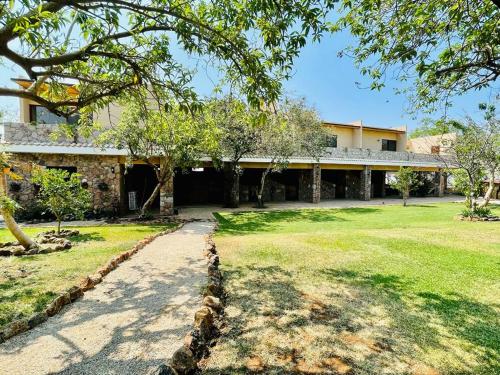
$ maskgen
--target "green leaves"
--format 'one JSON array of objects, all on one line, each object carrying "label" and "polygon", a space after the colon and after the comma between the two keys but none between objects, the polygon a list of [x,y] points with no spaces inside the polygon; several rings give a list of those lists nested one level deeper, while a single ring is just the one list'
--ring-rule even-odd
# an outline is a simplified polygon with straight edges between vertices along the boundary
[{"label": "green leaves", "polygon": [[363,73],[369,74],[373,81],[371,89],[380,89],[387,75],[391,74],[408,83],[414,110],[433,111],[441,105],[447,106],[450,96],[463,94],[469,91],[492,86],[500,76],[500,10],[492,1],[470,0],[458,0],[454,1],[440,0],[419,1],[407,0],[341,0],[341,15],[332,30],[338,31],[348,27],[358,41],[343,52],[354,55],[355,61]]},{"label": "green leaves", "polygon": [[[283,2],[260,0],[226,0],[215,2],[150,0],[146,2],[127,0],[116,2],[101,1],[43,2],[39,0],[23,0],[7,10],[0,20],[0,58],[7,57],[25,71],[30,79],[54,82],[78,81],[79,96],[71,99],[48,96],[41,92],[31,92],[30,96],[56,112],[66,114],[86,106],[101,108],[130,88],[148,88],[154,91],[165,91],[185,108],[190,110],[198,105],[198,100],[190,84],[193,74],[173,53],[179,48],[188,53],[191,58],[198,58],[218,65],[222,74],[222,81],[230,86],[239,88],[250,105],[257,107],[261,100],[274,101],[278,99],[281,88],[280,80],[289,76],[296,56],[309,39],[317,41],[330,26],[326,21],[326,15],[333,8],[334,0],[294,0]],[[176,47],[172,49],[171,40],[175,41]],[[4,43],[13,40],[17,43]]]}]

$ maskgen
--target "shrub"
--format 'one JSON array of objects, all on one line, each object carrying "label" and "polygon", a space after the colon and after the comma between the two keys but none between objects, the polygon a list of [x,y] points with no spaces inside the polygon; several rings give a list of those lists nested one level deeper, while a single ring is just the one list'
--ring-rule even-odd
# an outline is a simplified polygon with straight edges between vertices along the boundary
[{"label": "shrub", "polygon": [[476,207],[476,209],[475,210],[469,209],[468,208],[463,210],[462,212],[462,216],[471,218],[474,217],[486,217],[491,215],[491,211],[489,208],[485,207]]}]

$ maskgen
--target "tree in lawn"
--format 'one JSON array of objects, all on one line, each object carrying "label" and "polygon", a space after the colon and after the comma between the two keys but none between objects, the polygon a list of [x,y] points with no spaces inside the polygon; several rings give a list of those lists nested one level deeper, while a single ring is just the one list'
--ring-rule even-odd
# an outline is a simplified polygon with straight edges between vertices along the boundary
[{"label": "tree in lawn", "polygon": [[[216,159],[221,160],[223,157],[228,159],[223,165],[225,175],[226,183],[230,188],[225,190],[225,206],[234,208],[239,206],[239,178],[241,173],[241,169],[239,163],[243,157],[254,155],[259,149],[266,118],[265,113],[248,107],[244,102],[231,96],[228,96],[222,99],[212,100],[205,109],[203,114],[205,124],[212,124],[217,128],[218,148]],[[218,164],[217,160],[214,161]]]},{"label": "tree in lawn", "polygon": [[275,172],[281,172],[288,167],[290,159],[293,155],[305,157],[309,157],[316,160],[323,154],[325,146],[326,134],[319,116],[314,109],[308,107],[303,99],[299,100],[286,99],[273,114],[268,112],[265,125],[262,127],[258,153],[264,157],[270,159],[266,167],[262,173],[258,192],[257,196],[258,200],[257,205],[260,209],[264,207],[263,195],[266,181],[269,174]]},{"label": "tree in lawn", "polygon": [[[219,2],[148,0],[91,0],[53,1],[26,0],[5,2],[0,7],[0,62],[7,62],[25,73],[32,82],[28,88],[12,88],[0,85],[0,96],[15,96],[32,100],[59,115],[69,116],[79,111],[88,114],[112,102],[124,91],[141,88],[148,89],[153,93],[169,92],[182,106],[194,108],[200,104],[191,82],[193,71],[181,54],[175,52],[180,49],[196,59],[205,59],[219,67],[226,82],[239,83],[250,104],[257,106],[262,98],[277,100],[281,87],[280,80],[290,75],[294,60],[308,38],[317,41],[329,27],[325,19],[335,2],[331,0],[295,0],[279,3],[248,0],[244,5],[238,0]],[[67,89],[66,82],[77,82],[78,95],[72,95]]]},{"label": "tree in lawn", "polygon": [[[458,186],[466,196],[466,208],[473,213],[477,211],[478,206],[477,202],[485,174],[490,180],[490,188],[500,165],[499,155],[500,149],[500,124],[495,115],[495,111],[493,107],[480,104],[480,108],[485,111],[485,120],[480,123],[468,117],[462,122],[455,121],[453,123],[456,130],[456,138],[447,142],[447,147],[450,155],[450,159],[444,159],[451,167],[458,168],[463,171],[454,174],[458,179]],[[482,207],[485,207],[488,203],[493,189],[488,188]]]},{"label": "tree in lawn", "polygon": [[6,177],[8,176],[13,179],[20,179],[21,177],[11,171],[8,155],[4,153],[0,153],[0,210],[6,226],[11,233],[16,239],[26,250],[37,247],[36,243],[31,238],[25,234],[14,219],[14,215],[15,211],[21,208],[17,202],[8,197],[7,192],[7,181]]},{"label": "tree in lawn", "polygon": [[415,185],[417,181],[417,177],[415,172],[412,168],[408,167],[400,167],[399,171],[395,175],[395,181],[391,183],[391,187],[398,190],[402,194],[403,202],[403,206],[407,206],[407,201],[410,195],[410,191]]},{"label": "tree in lawn", "polygon": [[90,208],[91,198],[90,192],[82,186],[79,174],[75,173],[70,174],[68,171],[60,169],[46,169],[38,166],[34,166],[32,178],[32,182],[38,185],[40,189],[38,195],[41,204],[56,217],[57,225],[57,234],[60,234],[62,220],[69,216],[76,219],[82,219],[86,211]]},{"label": "tree in lawn", "polygon": [[402,82],[409,82],[410,95],[414,109],[433,110],[440,104],[450,105],[449,97],[493,86],[500,76],[500,29],[497,24],[500,17],[500,2],[496,0],[429,0],[425,1],[405,0],[340,0],[340,17],[335,26],[335,30],[349,29],[357,42],[342,52],[353,56],[362,73],[371,77],[371,89],[380,89],[388,75],[396,75]]},{"label": "tree in lawn", "polygon": [[156,185],[152,193],[144,203],[140,211],[140,216],[144,217],[159,194],[161,190],[173,176],[175,167],[183,169],[195,166],[203,155],[211,155],[211,150],[215,148],[214,134],[209,122],[204,124],[191,114],[179,109],[176,105],[169,103],[163,103],[156,107],[142,94],[127,97],[123,102],[126,106],[118,123],[102,134],[99,141],[102,145],[110,145],[128,151],[130,162],[140,161],[148,165],[154,170],[156,178]]}]

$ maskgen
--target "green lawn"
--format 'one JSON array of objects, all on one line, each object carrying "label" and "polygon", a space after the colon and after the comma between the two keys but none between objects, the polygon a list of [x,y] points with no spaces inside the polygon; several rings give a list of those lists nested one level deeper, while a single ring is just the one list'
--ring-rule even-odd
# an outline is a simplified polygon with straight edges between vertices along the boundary
[{"label": "green lawn", "polygon": [[450,203],[424,206],[383,206],[347,209],[252,212],[218,215],[220,228],[215,238],[221,258],[228,298],[227,312],[227,326],[205,367],[205,372],[211,374],[260,372],[268,374],[329,374],[489,374],[500,373],[500,223],[486,222],[461,222],[453,219],[462,206]]},{"label": "green lawn", "polygon": [[[167,229],[175,224],[160,225],[112,225],[78,228],[81,235],[71,238],[74,247],[69,250],[48,254],[20,257],[0,257],[0,327],[17,318],[26,317],[35,312],[43,310],[58,293],[76,284],[85,276],[92,274],[114,256],[129,249],[138,241],[149,235]],[[7,229],[0,228],[0,242],[14,241]],[[54,228],[27,228],[25,231],[32,236],[39,232]]]}]

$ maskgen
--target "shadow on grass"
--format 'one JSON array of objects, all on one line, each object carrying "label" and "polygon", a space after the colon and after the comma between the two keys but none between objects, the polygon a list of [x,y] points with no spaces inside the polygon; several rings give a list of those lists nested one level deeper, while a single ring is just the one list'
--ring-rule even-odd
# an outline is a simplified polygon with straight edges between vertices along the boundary
[{"label": "shadow on grass", "polygon": [[77,243],[92,241],[106,241],[106,240],[100,233],[96,232],[91,232],[89,233],[79,233],[81,234],[75,236],[71,236],[70,239],[72,242]]},{"label": "shadow on grass", "polygon": [[[219,213],[212,213],[220,224],[218,232],[222,234],[226,233],[237,234],[248,234],[268,231],[275,228],[272,226],[281,223],[297,222],[316,223],[341,222],[349,221],[349,215],[363,215],[377,212],[381,210],[377,208],[366,207],[366,208],[325,209],[313,209],[270,211],[263,211],[259,212],[253,211],[245,211],[222,215]],[[338,215],[342,212],[342,216]]]},{"label": "shadow on grass", "polygon": [[[411,327],[407,332],[407,339],[417,344],[424,349],[430,349],[442,346],[441,341],[443,334],[429,325],[430,321],[436,319],[453,335],[472,344],[477,349],[471,349],[478,357],[479,365],[470,373],[475,374],[499,373],[500,369],[499,355],[500,351],[500,328],[498,324],[500,305],[494,303],[490,305],[479,302],[458,293],[442,294],[427,292],[415,293],[409,289],[411,282],[395,275],[373,274],[363,273],[342,269],[326,269],[321,273],[329,279],[350,284],[364,288],[374,300],[382,301],[386,296],[389,303],[383,303],[392,311],[395,327],[405,324]],[[407,301],[418,301],[410,306]]]}]

